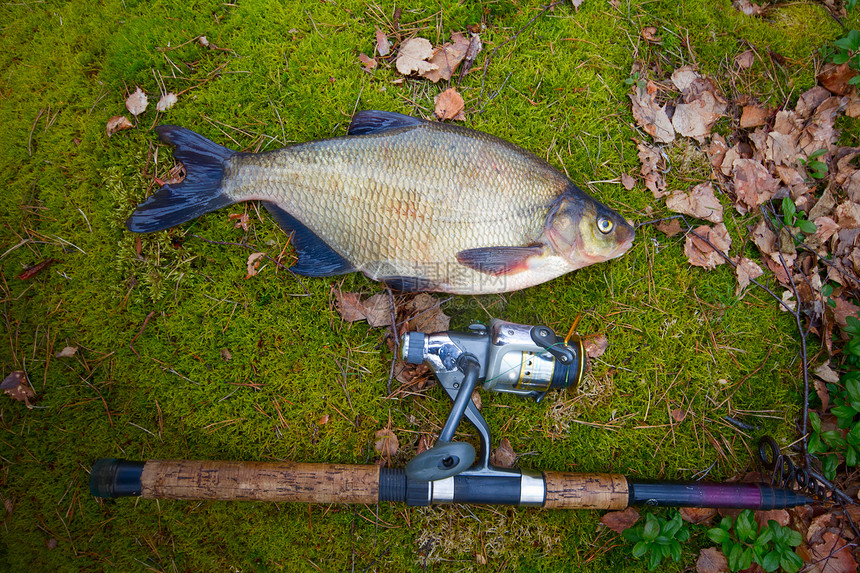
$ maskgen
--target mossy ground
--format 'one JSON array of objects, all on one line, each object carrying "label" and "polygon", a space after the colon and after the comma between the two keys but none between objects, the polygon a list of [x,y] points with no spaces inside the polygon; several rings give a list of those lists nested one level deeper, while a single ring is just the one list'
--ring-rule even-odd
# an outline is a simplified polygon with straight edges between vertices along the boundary
[{"label": "mossy ground", "polygon": [[[361,463],[374,461],[373,433],[391,421],[402,445],[393,463],[402,465],[414,453],[418,431],[437,431],[449,407],[437,388],[420,397],[385,399],[389,355],[379,330],[342,322],[333,307],[332,286],[371,293],[381,288],[359,276],[297,281],[270,266],[245,281],[247,250],[200,241],[250,242],[278,255],[287,237],[251,204],[217,212],[173,231],[138,238],[125,231],[122,221],[172,165],[165,147],[156,148],[153,124],[181,124],[237,149],[259,150],[343,133],[353,109],[376,108],[428,116],[441,86],[414,79],[397,84],[392,70],[362,71],[357,53],[372,53],[375,26],[388,30],[394,5],[357,2],[104,1],[97,6],[77,3],[7,3],[0,7],[0,151],[4,343],[0,352],[4,373],[24,369],[39,397],[31,409],[0,395],[3,519],[0,570],[246,571],[437,570],[603,571],[642,568],[598,522],[599,513],[500,508],[335,507],[326,505],[161,502],[127,499],[99,504],[87,492],[88,469],[98,457],[242,459]],[[630,254],[528,290],[503,296],[456,297],[444,305],[456,328],[494,316],[566,330],[580,311],[582,333],[606,333],[611,345],[595,366],[583,394],[555,396],[537,405],[510,397],[484,396],[483,412],[498,437],[509,437],[523,468],[618,472],[649,478],[689,478],[706,468],[718,479],[750,467],[750,449],[760,434],[790,440],[801,401],[797,334],[792,320],[764,293],[755,290],[738,300],[730,268],[706,272],[686,264],[682,241],[643,227]],[[748,93],[771,105],[791,102],[814,83],[817,48],[839,35],[840,27],[815,3],[778,4],[758,19],[734,11],[729,1],[585,2],[579,11],[560,5],[495,54],[484,80],[480,69],[489,54],[537,14],[538,2],[426,3],[403,6],[401,29],[440,42],[452,32],[485,22],[483,55],[459,88],[470,110],[468,125],[506,138],[543,156],[632,220],[642,221],[665,213],[641,185],[629,192],[610,180],[639,170],[625,81],[636,58],[669,70],[681,64],[696,64],[730,95]],[[175,108],[157,117],[152,104],[133,130],[106,138],[105,123],[123,112],[125,96],[138,85],[157,100],[160,87],[183,94]],[[707,174],[701,161],[675,163],[669,185],[682,189]],[[751,46],[762,56],[750,71],[734,72],[734,56]],[[60,261],[28,282],[15,278],[23,269],[49,257]],[[638,33],[644,25],[656,25],[663,44],[648,46]],[[250,230],[236,229],[226,214],[248,211]],[[758,428],[743,433],[721,420],[729,414]],[[691,541],[679,570],[693,562],[701,534]],[[74,358],[54,357],[66,345],[80,347]],[[742,238],[745,220],[737,218],[728,227]],[[669,416],[676,409],[690,412],[682,423]],[[191,40],[204,35],[217,50]]]}]

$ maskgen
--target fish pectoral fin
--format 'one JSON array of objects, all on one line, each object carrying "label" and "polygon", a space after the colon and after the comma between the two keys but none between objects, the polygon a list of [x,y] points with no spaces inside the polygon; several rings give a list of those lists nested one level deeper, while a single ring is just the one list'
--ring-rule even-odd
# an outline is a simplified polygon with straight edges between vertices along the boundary
[{"label": "fish pectoral fin", "polygon": [[313,277],[324,277],[349,273],[355,270],[354,266],[346,259],[335,251],[306,226],[282,208],[271,202],[263,202],[265,207],[280,227],[289,232],[293,233],[291,242],[298,255],[298,261],[288,269],[299,275]]},{"label": "fish pectoral fin", "polygon": [[425,123],[425,120],[398,113],[392,112],[373,110],[363,110],[355,114],[349,127],[347,134],[353,136],[379,133],[394,129],[413,126]]},{"label": "fish pectoral fin", "polygon": [[525,270],[528,266],[528,260],[532,257],[541,255],[545,251],[543,246],[534,245],[526,247],[503,246],[469,249],[458,252],[456,256],[459,263],[474,270],[494,276],[509,274]]}]

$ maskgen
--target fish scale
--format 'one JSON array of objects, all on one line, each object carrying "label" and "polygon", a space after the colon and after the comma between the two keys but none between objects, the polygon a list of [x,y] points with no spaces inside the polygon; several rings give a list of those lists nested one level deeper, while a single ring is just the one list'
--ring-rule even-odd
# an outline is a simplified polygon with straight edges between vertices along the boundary
[{"label": "fish scale", "polygon": [[[260,200],[288,214],[275,219],[294,232],[299,269],[314,276],[314,262],[320,260],[319,276],[359,270],[376,280],[397,279],[407,286],[419,279],[424,289],[461,293],[503,292],[542,282],[584,265],[622,254],[632,241],[632,231],[623,218],[581,191],[559,171],[529,152],[489,135],[469,129],[382,112],[363,112],[357,115],[351,129],[365,134],[308,142],[265,153],[234,153],[187,130],[170,126],[159,128],[162,138],[175,144],[178,161],[204,163],[195,179],[195,165],[186,165],[189,183],[165,187],[142,204],[129,220],[130,230],[155,230],[224,205],[249,200]],[[611,219],[614,231],[611,237],[581,237],[595,226],[583,217]],[[202,203],[206,177],[220,175],[206,205],[182,205],[182,201]],[[560,253],[550,237],[574,250]],[[562,228],[574,229],[571,236],[559,238]],[[390,122],[374,130],[373,121]]]}]

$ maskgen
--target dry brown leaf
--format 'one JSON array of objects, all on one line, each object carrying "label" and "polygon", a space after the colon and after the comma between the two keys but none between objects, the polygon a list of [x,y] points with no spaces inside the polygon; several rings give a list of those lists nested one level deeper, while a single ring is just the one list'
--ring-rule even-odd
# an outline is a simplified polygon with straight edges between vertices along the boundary
[{"label": "dry brown leaf", "polygon": [[12,371],[0,384],[0,389],[14,400],[24,402],[28,407],[30,406],[29,399],[35,396],[35,394],[28,382],[26,375],[23,371]]},{"label": "dry brown leaf", "polygon": [[735,59],[735,63],[739,69],[747,69],[752,67],[754,63],[755,57],[753,50],[749,49],[739,54]]},{"label": "dry brown leaf", "polygon": [[637,141],[638,155],[642,165],[640,172],[645,181],[646,188],[652,191],[655,199],[659,199],[667,194],[666,189],[666,184],[663,174],[663,168],[664,164],[663,157],[657,149],[645,143]]},{"label": "dry brown leaf", "polygon": [[679,219],[672,219],[668,221],[662,221],[656,224],[656,228],[660,231],[667,235],[668,237],[672,237],[682,232],[682,228]]},{"label": "dry brown leaf", "polygon": [[772,131],[767,134],[767,138],[765,150],[765,159],[773,162],[776,164],[791,167],[796,166],[799,152],[797,147],[798,143],[798,133],[790,134],[784,134],[777,131]]},{"label": "dry brown leaf", "polygon": [[693,85],[697,80],[701,80],[702,76],[691,66],[683,66],[673,71],[671,78],[674,85],[684,94],[689,93],[692,89]]},{"label": "dry brown leaf", "polygon": [[453,88],[449,88],[434,98],[435,106],[434,114],[441,120],[450,120],[465,121],[464,108],[465,104],[461,95]]},{"label": "dry brown leaf", "polygon": [[502,438],[498,447],[492,453],[490,457],[490,463],[493,465],[504,468],[511,468],[516,460],[516,455],[512,448],[511,444],[507,438]]},{"label": "dry brown leaf", "polygon": [[696,563],[696,569],[697,573],[728,573],[729,569],[726,557],[715,547],[707,548],[701,550]]},{"label": "dry brown leaf", "polygon": [[845,330],[847,326],[847,317],[850,316],[858,317],[860,312],[860,307],[841,297],[835,299],[834,317],[838,326],[843,330]]},{"label": "dry brown leaf", "polygon": [[717,510],[714,508],[681,507],[679,511],[683,520],[693,524],[699,524],[708,522],[715,516],[717,515]]},{"label": "dry brown leaf", "polygon": [[679,408],[672,409],[670,414],[673,420],[678,423],[682,422],[686,419],[688,412]]},{"label": "dry brown leaf", "polygon": [[170,109],[177,103],[178,99],[177,95],[171,92],[167,92],[169,93],[163,94],[156,105],[156,110],[161,113]]},{"label": "dry brown leaf", "polygon": [[394,368],[394,376],[401,384],[411,386],[417,390],[421,390],[430,384],[433,380],[432,375],[432,371],[425,363],[414,365],[401,360],[396,360]]},{"label": "dry brown leaf", "polygon": [[756,521],[760,528],[762,527],[766,527],[769,521],[772,520],[776,521],[780,526],[787,527],[790,523],[790,517],[788,513],[785,509],[775,509],[771,510],[759,510],[754,512]]},{"label": "dry brown leaf", "polygon": [[754,105],[748,105],[743,107],[742,114],[740,120],[740,127],[743,129],[748,129],[765,125],[769,117],[771,112],[766,108]]},{"label": "dry brown leaf", "polygon": [[806,118],[810,117],[817,107],[832,95],[825,87],[820,86],[816,86],[800,95],[794,111],[799,117]]},{"label": "dry brown leaf", "polygon": [[131,129],[134,125],[124,116],[113,116],[107,123],[106,128],[107,136],[110,137],[118,131]]},{"label": "dry brown leaf", "polygon": [[78,350],[78,347],[66,346],[60,351],[55,354],[55,357],[60,358],[70,358],[74,356]]},{"label": "dry brown leaf", "polygon": [[738,283],[735,294],[737,296],[749,286],[751,279],[756,279],[763,275],[764,272],[758,264],[749,258],[743,257],[737,263],[735,270]]},{"label": "dry brown leaf", "polygon": [[232,360],[232,355],[230,351],[226,348],[222,348],[220,351],[220,355],[221,359],[225,361],[229,361]]},{"label": "dry brown leaf", "polygon": [[729,148],[724,137],[718,134],[714,134],[712,137],[711,143],[708,149],[708,154],[710,158],[712,167],[716,169],[720,169],[724,161]]},{"label": "dry brown leaf", "polygon": [[248,231],[250,219],[248,213],[232,213],[228,215],[229,219],[236,221],[233,228],[241,228],[245,231]]},{"label": "dry brown leaf", "polygon": [[362,307],[362,312],[371,327],[377,327],[390,325],[393,310],[391,304],[391,297],[386,293],[380,293],[371,296],[361,303]]},{"label": "dry brown leaf", "polygon": [[366,70],[371,70],[377,67],[377,62],[375,59],[371,58],[363,52],[359,54],[359,59],[361,63],[362,63]]},{"label": "dry brown leaf", "polygon": [[435,49],[433,55],[428,61],[436,67],[425,72],[420,73],[421,76],[435,83],[441,79],[450,80],[454,72],[465,57],[470,46],[470,40],[460,33],[452,33],[452,43],[446,43],[442,46]]},{"label": "dry brown leaf", "polygon": [[329,422],[330,418],[329,414],[325,414],[320,418],[318,419],[317,424],[320,425],[325,425]]},{"label": "dry brown leaf", "polygon": [[247,274],[245,278],[246,279],[256,275],[261,262],[260,259],[265,256],[263,252],[256,252],[258,253],[253,253],[248,257],[246,266],[247,268]]},{"label": "dry brown leaf", "polygon": [[471,397],[471,400],[475,406],[478,410],[481,410],[482,406],[482,399],[479,391],[478,390],[474,390]]},{"label": "dry brown leaf", "polygon": [[375,451],[381,455],[387,458],[395,455],[399,448],[399,441],[396,435],[388,428],[383,428],[375,433],[376,440],[374,444]]},{"label": "dry brown leaf", "polygon": [[626,173],[621,174],[621,182],[625,189],[630,190],[634,188],[636,183],[635,178],[630,175]]},{"label": "dry brown leaf", "polygon": [[460,74],[461,79],[471,69],[477,56],[482,50],[483,44],[479,34],[472,32],[470,35],[469,45]]},{"label": "dry brown leaf", "polygon": [[604,334],[597,334],[586,337],[583,341],[586,354],[589,358],[596,358],[604,354],[608,346],[608,340]]},{"label": "dry brown leaf", "polygon": [[748,16],[757,16],[761,15],[763,11],[761,7],[756,4],[754,4],[748,0],[732,0],[733,7],[744,14]]},{"label": "dry brown leaf", "polygon": [[[717,266],[726,262],[725,258],[713,249],[712,244],[726,255],[731,245],[731,239],[724,224],[720,223],[714,226],[703,225],[693,230],[698,236],[691,233],[686,238],[684,251],[690,264],[708,269],[713,269]],[[706,239],[709,243],[702,239]]]},{"label": "dry brown leaf", "polygon": [[420,293],[402,305],[401,311],[407,318],[408,322],[406,326],[409,331],[417,331],[427,333],[439,332],[448,330],[450,323],[450,318],[442,310],[438,299],[426,293]]},{"label": "dry brown leaf", "polygon": [[822,536],[822,543],[811,546],[804,545],[798,548],[797,552],[806,562],[815,564],[813,569],[808,570],[823,573],[856,573],[858,566],[845,539],[836,533],[827,530]]},{"label": "dry brown leaf", "polygon": [[433,56],[433,51],[432,44],[427,40],[423,38],[412,38],[402,44],[395,62],[397,70],[403,75],[410,75],[414,73],[421,74],[435,68],[435,64],[431,64],[427,60]]},{"label": "dry brown leaf", "polygon": [[860,204],[854,202],[849,200],[847,200],[836,206],[835,213],[837,223],[841,229],[852,229],[860,227]]},{"label": "dry brown leaf", "polygon": [[386,35],[377,26],[376,31],[376,40],[375,49],[377,54],[381,57],[387,56],[390,52],[390,43]]},{"label": "dry brown leaf", "polygon": [[145,93],[138,87],[135,92],[128,97],[125,103],[126,107],[130,113],[136,117],[137,116],[145,111],[148,105],[148,99]]},{"label": "dry brown leaf", "polygon": [[779,183],[760,162],[752,159],[738,159],[734,161],[733,170],[736,194],[738,201],[736,208],[741,214],[745,214],[748,210],[754,210],[763,203],[773,198],[779,188]]},{"label": "dry brown leaf", "polygon": [[675,131],[680,135],[693,138],[702,143],[710,135],[710,131],[714,124],[725,112],[726,104],[721,98],[712,92],[706,90],[696,98],[686,103],[681,103],[676,106],[672,121],[672,125]]},{"label": "dry brown leaf", "polygon": [[603,515],[600,520],[605,526],[619,534],[633,526],[638,520],[640,516],[637,510],[631,506],[622,511],[612,511]]},{"label": "dry brown leaf", "polygon": [[856,72],[850,68],[847,62],[840,65],[836,65],[831,63],[825,64],[822,71],[817,77],[822,86],[834,94],[841,96],[845,95],[850,91],[851,86],[848,82],[851,78],[855,76]]},{"label": "dry brown leaf", "polygon": [[572,4],[576,11],[578,11],[579,7],[583,4],[584,0],[571,0]]},{"label": "dry brown leaf", "polygon": [[649,42],[654,43],[659,43],[661,40],[661,38],[657,36],[657,28],[653,26],[647,26],[642,29],[641,34],[642,38]]},{"label": "dry brown leaf", "polygon": [[675,191],[666,201],[666,207],[672,211],[717,223],[723,222],[723,209],[715,195],[714,189],[710,183],[706,182],[697,185],[688,191]]},{"label": "dry brown leaf", "polygon": [[840,377],[839,373],[833,370],[830,366],[829,359],[813,370],[814,374],[825,382],[830,383],[839,383]]},{"label": "dry brown leaf", "polygon": [[359,294],[354,292],[345,292],[338,289],[334,291],[336,299],[336,304],[338,312],[343,320],[347,322],[354,322],[366,318],[364,312],[364,305],[361,303]]},{"label": "dry brown leaf", "polygon": [[656,101],[655,96],[657,88],[653,82],[649,81],[645,89],[637,85],[630,96],[632,103],[632,112],[639,126],[650,135],[659,143],[668,143],[674,140],[675,136],[673,125],[666,112],[665,106],[659,106]]}]

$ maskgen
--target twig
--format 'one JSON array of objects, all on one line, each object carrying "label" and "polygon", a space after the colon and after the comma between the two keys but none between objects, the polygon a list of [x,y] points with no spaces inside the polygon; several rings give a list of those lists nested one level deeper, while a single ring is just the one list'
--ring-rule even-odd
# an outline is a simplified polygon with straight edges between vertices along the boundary
[{"label": "twig", "polygon": [[133,345],[135,341],[142,333],[151,317],[155,315],[156,311],[152,310],[146,317],[141,328],[138,333],[137,333],[129,344],[129,348],[140,358],[140,354],[134,349]]}]

